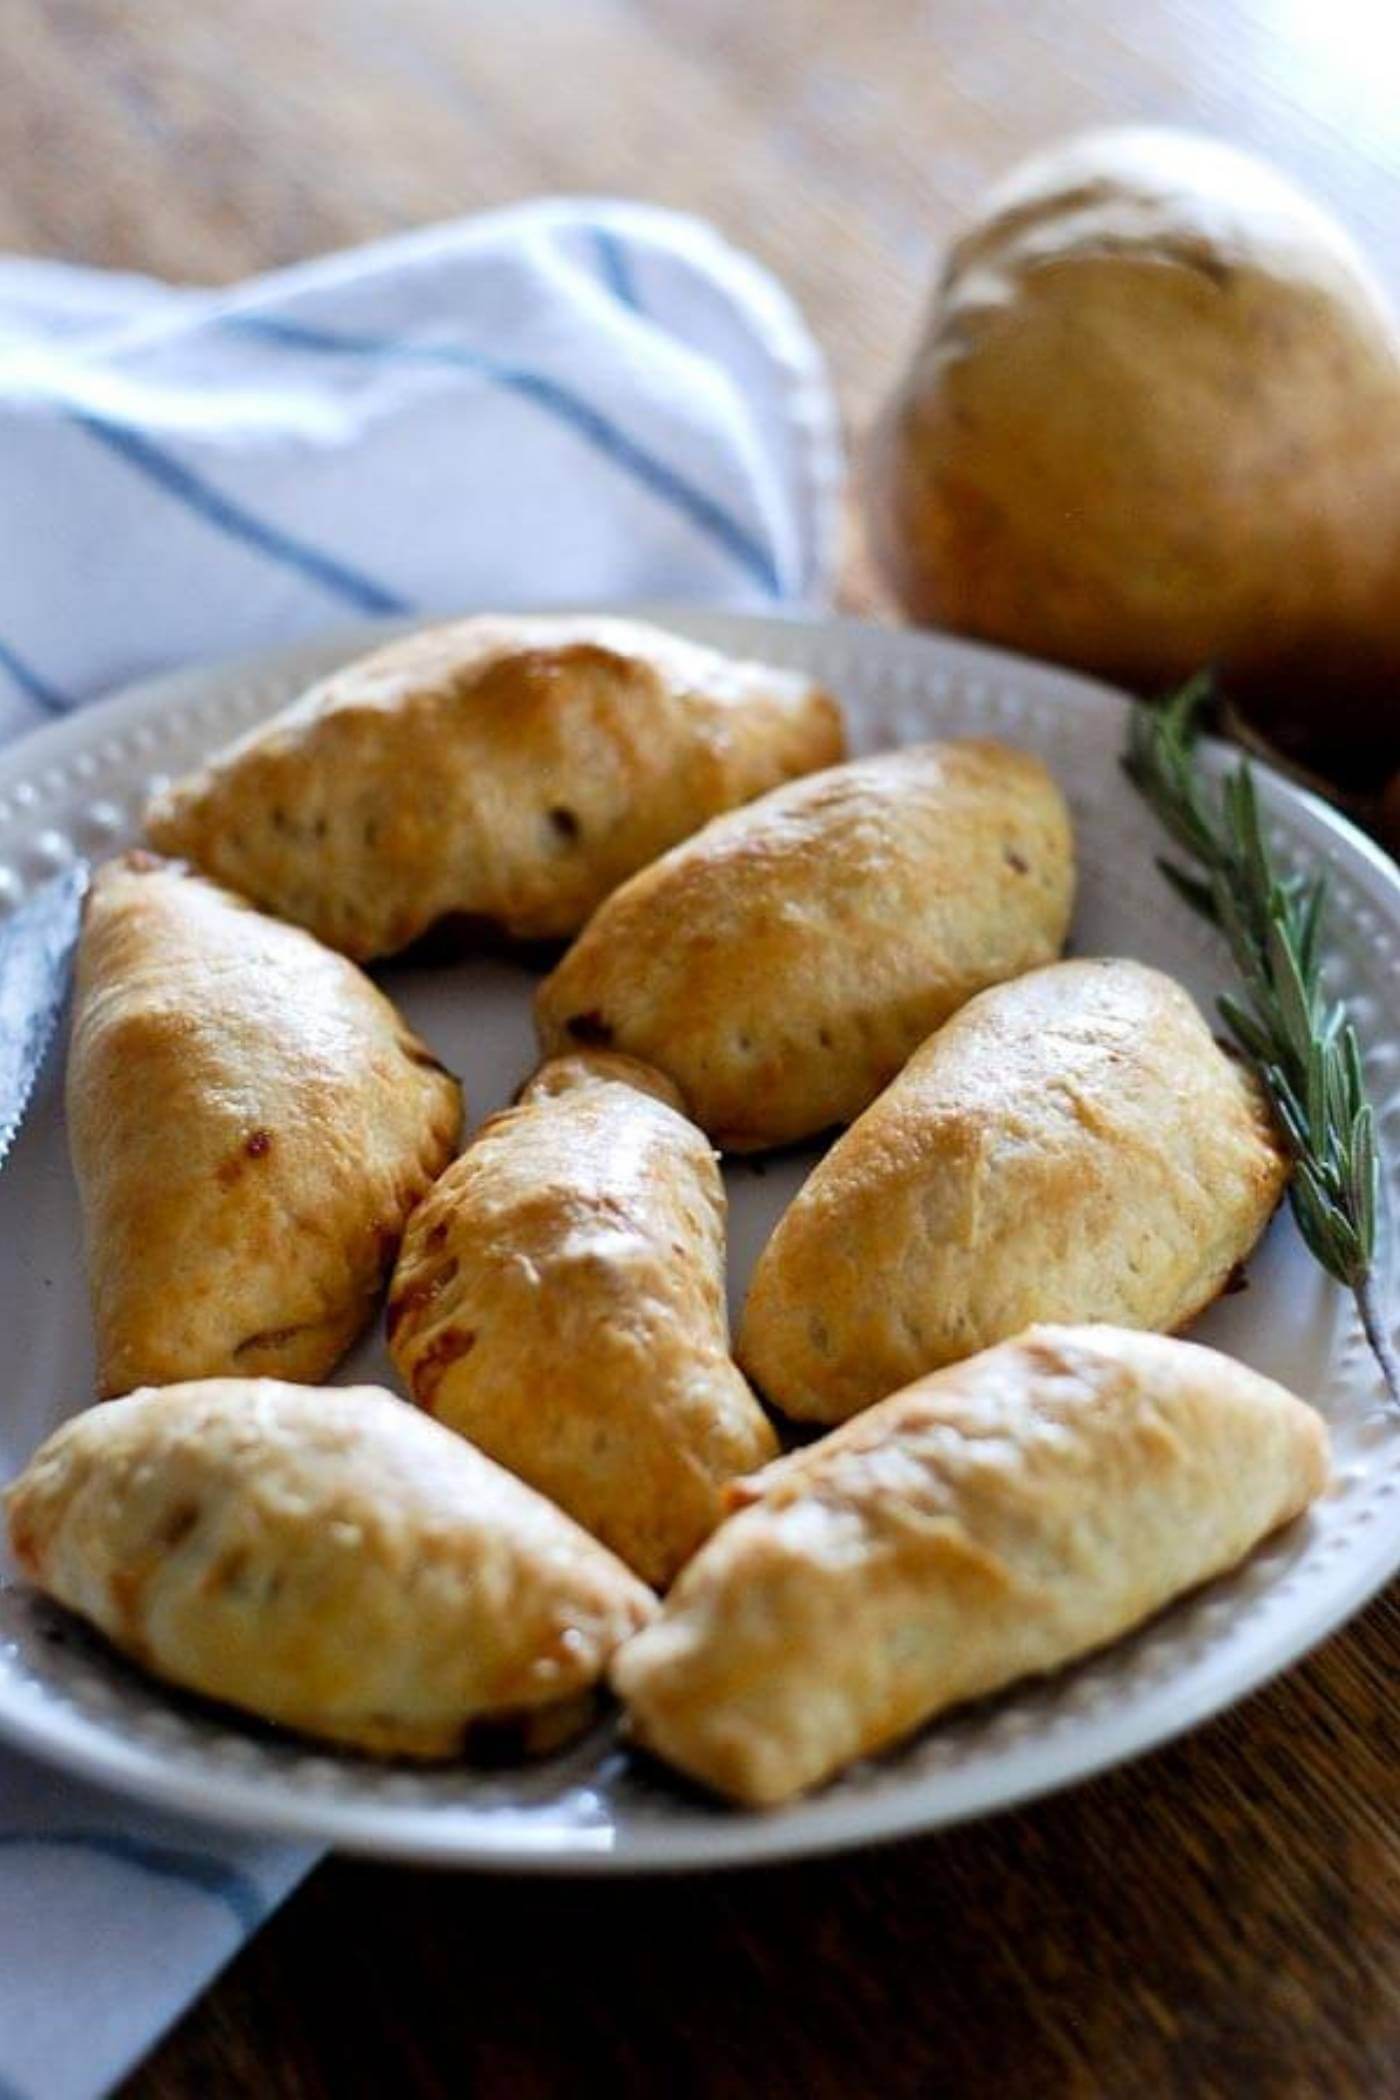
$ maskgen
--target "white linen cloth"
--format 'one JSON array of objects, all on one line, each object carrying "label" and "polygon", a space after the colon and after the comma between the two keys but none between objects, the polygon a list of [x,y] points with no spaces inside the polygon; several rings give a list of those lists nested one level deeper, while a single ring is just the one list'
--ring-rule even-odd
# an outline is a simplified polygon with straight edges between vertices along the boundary
[{"label": "white linen cloth", "polygon": [[[132,677],[292,640],[360,613],[432,614],[469,608],[656,599],[765,607],[819,600],[832,562],[841,459],[822,362],[794,308],[774,281],[702,223],[649,207],[584,199],[539,202],[404,236],[220,291],[192,290],[43,262],[0,258],[0,739],[13,736]],[[0,2100],[90,2100],[126,2071],[312,1863],[308,1849],[219,1833],[144,1812],[0,1751]]]},{"label": "white linen cloth", "polygon": [[179,289],[41,262],[0,259],[0,736],[146,672],[286,641],[353,614],[417,613],[488,604],[674,599],[760,605],[819,594],[829,569],[837,457],[829,392],[809,336],[777,284],[701,224],[644,206],[542,202],[409,235],[220,291]]}]

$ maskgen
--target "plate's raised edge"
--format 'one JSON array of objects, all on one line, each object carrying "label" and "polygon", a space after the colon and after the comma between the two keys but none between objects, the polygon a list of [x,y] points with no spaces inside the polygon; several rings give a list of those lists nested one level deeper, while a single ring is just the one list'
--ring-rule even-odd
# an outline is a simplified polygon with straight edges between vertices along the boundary
[{"label": "plate's raised edge", "polygon": [[[1055,1741],[1020,1746],[1012,1783],[978,1789],[976,1769],[908,1782],[886,1795],[823,1798],[774,1814],[743,1818],[717,1810],[713,1827],[681,1839],[666,1825],[636,1827],[616,1846],[582,1826],[546,1833],[499,1810],[500,1843],[482,1840],[479,1816],[471,1837],[449,1834],[454,1811],[440,1802],[427,1807],[312,1803],[269,1778],[249,1781],[219,1774],[217,1819],[211,1816],[210,1779],[163,1765],[85,1717],[0,1708],[0,1736],[64,1769],[195,1818],[421,1864],[539,1872],[652,1872],[758,1864],[913,1836],[1017,1805],[1097,1774],[1170,1741],[1252,1694],[1340,1627],[1389,1582],[1400,1560],[1400,1542],[1391,1551],[1359,1558],[1341,1587],[1325,1586],[1310,1610],[1288,1617],[1258,1649],[1244,1683],[1227,1671],[1203,1677],[1191,1698],[1176,1708],[1177,1686],[1168,1681],[1137,1701],[1125,1718],[1100,1725],[1068,1779]],[[305,662],[308,676],[420,621],[362,622],[216,664],[188,667],[129,685],[0,750],[0,780],[47,771],[103,735],[190,700],[209,679],[245,681]],[[737,632],[752,630],[756,651],[776,624],[816,627],[857,649],[915,651],[983,678],[1033,676],[1044,692],[1124,713],[1129,697],[1102,682],[977,642],[845,617],[815,619],[798,608],[753,613],[651,603],[608,608],[733,648]],[[1267,800],[1302,811],[1348,862],[1373,900],[1400,918],[1400,872],[1379,847],[1327,803],[1254,760]],[[1228,763],[1230,747],[1211,745],[1212,763]]]},{"label": "plate's raised edge", "polygon": [[[131,680],[0,747],[0,780],[13,773],[19,760],[25,773],[45,772],[101,736],[191,699],[210,679],[239,686],[305,663],[308,679],[322,675],[322,665],[348,661],[399,634],[436,622],[467,617],[482,607],[405,618],[400,616],[344,623],[280,644],[205,663],[195,662]],[[1056,687],[1072,700],[1110,702],[1120,712],[1131,703],[1123,691],[1089,676],[971,639],[843,615],[820,616],[799,605],[779,605],[761,612],[707,605],[644,601],[609,604],[506,607],[492,604],[490,612],[505,617],[606,615],[651,622],[703,640],[747,627],[757,638],[777,627],[818,629],[857,648],[915,650],[963,666],[984,678],[1029,673],[1045,688]],[[1257,771],[1338,823],[1358,842],[1369,845],[1364,836],[1326,805],[1256,761]],[[1383,866],[1388,864],[1376,848],[1371,849]]]},{"label": "plate's raised edge", "polygon": [[[506,616],[606,614],[669,626],[700,640],[748,627],[756,637],[776,626],[818,628],[859,648],[916,650],[986,677],[1030,674],[1047,692],[1056,687],[1070,700],[1110,703],[1121,716],[1134,702],[1125,691],[1089,675],[976,640],[927,629],[878,622],[851,615],[817,615],[807,607],[779,605],[761,612],[696,604],[624,601],[613,604],[505,607],[493,603],[490,612]],[[46,771],[92,741],[94,732],[110,731],[181,702],[208,679],[241,683],[306,660],[308,677],[319,676],[322,659],[346,661],[393,636],[436,621],[470,616],[478,607],[343,624],[279,645],[208,663],[194,663],[129,682],[0,747],[0,783],[22,759],[24,772]],[[1313,792],[1289,780],[1263,760],[1251,757],[1251,768],[1268,796],[1307,810],[1314,820],[1355,852],[1400,904],[1400,870],[1383,849],[1340,811]],[[1205,738],[1202,746],[1216,766],[1241,755],[1219,739]]]},{"label": "plate's raised edge", "polygon": [[[18,759],[31,774],[48,770],[105,733],[187,701],[208,680],[240,685],[306,661],[308,678],[320,676],[322,663],[347,662],[395,636],[435,622],[467,617],[482,607],[409,618],[399,616],[344,623],[280,644],[208,662],[194,662],[129,681],[0,746],[0,779],[14,771]],[[1028,672],[1046,688],[1052,683],[1072,699],[1111,702],[1117,711],[1131,704],[1125,692],[1089,676],[966,638],[843,615],[820,616],[799,605],[782,605],[760,612],[706,605],[645,601],[609,604],[507,607],[492,604],[491,613],[504,617],[601,613],[666,626],[700,640],[746,627],[759,636],[775,627],[817,628],[859,648],[916,648],[946,662],[960,663],[984,677]],[[1285,782],[1290,793],[1346,823],[1322,802]],[[1256,768],[1272,780],[1282,779],[1260,761]],[[1365,836],[1345,825],[1359,841]]]},{"label": "plate's raised edge", "polygon": [[493,1810],[502,1825],[499,1843],[445,1834],[454,1812],[439,1802],[424,1808],[306,1804],[305,1797],[279,1788],[275,1778],[247,1782],[220,1774],[217,1815],[211,1812],[209,1780],[161,1766],[151,1753],[135,1752],[86,1717],[64,1716],[60,1735],[0,1707],[0,1737],[60,1768],[201,1822],[326,1845],[340,1851],[420,1865],[538,1873],[662,1873],[768,1864],[923,1835],[1017,1807],[1100,1775],[1173,1741],[1262,1690],[1353,1618],[1391,1579],[1394,1563],[1358,1567],[1339,1593],[1329,1587],[1311,1612],[1285,1620],[1261,1649],[1244,1688],[1225,1668],[1202,1681],[1193,1697],[1171,1711],[1175,1685],[1165,1681],[1119,1720],[1100,1725],[1093,1747],[1066,1779],[1054,1740],[1021,1746],[1012,1784],[978,1790],[976,1769],[909,1783],[885,1796],[815,1798],[782,1811],[749,1813],[716,1807],[713,1828],[681,1839],[666,1825],[637,1826],[615,1847],[611,1832],[574,1825],[562,1836]]}]

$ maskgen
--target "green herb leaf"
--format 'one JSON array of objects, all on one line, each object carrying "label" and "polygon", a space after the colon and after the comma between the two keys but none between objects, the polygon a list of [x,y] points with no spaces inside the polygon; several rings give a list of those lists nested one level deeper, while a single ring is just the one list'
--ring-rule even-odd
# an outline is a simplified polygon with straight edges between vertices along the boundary
[{"label": "green herb leaf", "polygon": [[1218,1011],[1266,1091],[1293,1159],[1290,1200],[1302,1237],[1323,1268],[1354,1293],[1365,1331],[1392,1399],[1400,1406],[1400,1366],[1378,1298],[1374,1270],[1379,1168],[1373,1112],[1368,1104],[1358,1040],[1342,1003],[1326,1001],[1320,983],[1320,946],[1326,895],[1325,877],[1285,874],[1273,862],[1251,767],[1243,759],[1216,789],[1199,764],[1197,746],[1203,714],[1214,700],[1213,676],[1202,672],[1158,704],[1134,707],[1122,764],[1127,776],[1179,848],[1191,856],[1194,871],[1159,859],[1158,867],[1181,899],[1223,933],[1247,998],[1222,995]]}]

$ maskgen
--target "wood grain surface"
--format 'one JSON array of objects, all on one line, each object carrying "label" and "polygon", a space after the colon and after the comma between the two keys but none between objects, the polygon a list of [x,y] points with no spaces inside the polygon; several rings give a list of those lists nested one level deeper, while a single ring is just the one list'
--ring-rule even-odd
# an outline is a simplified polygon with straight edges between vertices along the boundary
[{"label": "wood grain surface", "polygon": [[[1065,1797],[935,1840],[799,1868],[620,1885],[421,1875],[340,1861],[323,1866],[132,2081],[128,2100],[439,2095],[508,2100],[576,2094],[993,2100],[1276,2100],[1377,2100],[1400,2091],[1400,1739],[1392,1706],[1400,1617],[1392,1597],[1274,1688],[1184,1743]],[[669,0],[0,0],[0,245],[198,280],[224,280],[394,229],[546,190],[637,194],[706,213],[785,277],[827,348],[856,441],[906,348],[934,256],[982,185],[1022,151],[1090,121],[1184,121],[1265,150],[1341,213],[1393,281],[1400,279],[1400,10],[1375,0]],[[846,595],[868,595],[855,557]]]},{"label": "wood grain surface", "polygon": [[368,2100],[395,2094],[538,2100],[599,2094],[622,2100],[1078,2100],[1381,2100],[1400,2091],[1396,1854],[1400,1735],[1392,1700],[1400,1614],[1387,1602],[1280,1684],[1177,1747],[1050,1802],[927,1841],[799,1867],[626,1883],[435,1876],[341,1862],[322,1867],[128,2089],[128,2099]]}]

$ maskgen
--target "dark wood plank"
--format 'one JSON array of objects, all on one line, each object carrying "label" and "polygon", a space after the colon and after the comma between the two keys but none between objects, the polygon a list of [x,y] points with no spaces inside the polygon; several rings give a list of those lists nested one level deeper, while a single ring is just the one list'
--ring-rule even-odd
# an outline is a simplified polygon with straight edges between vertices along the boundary
[{"label": "dark wood plank", "polygon": [[342,1861],[325,1865],[129,2088],[128,2100],[326,2099],[399,2093],[511,2100],[608,2090],[620,2099],[767,2100],[973,2100],[1244,2100],[1373,2100],[1400,2089],[1400,2031],[1395,1996],[1400,1733],[1393,1700],[1400,1608],[1392,1597],[1292,1675],[1190,1739],[1074,1792],[980,1825],[857,1857],[771,1870],[626,1883],[436,1876]]}]

